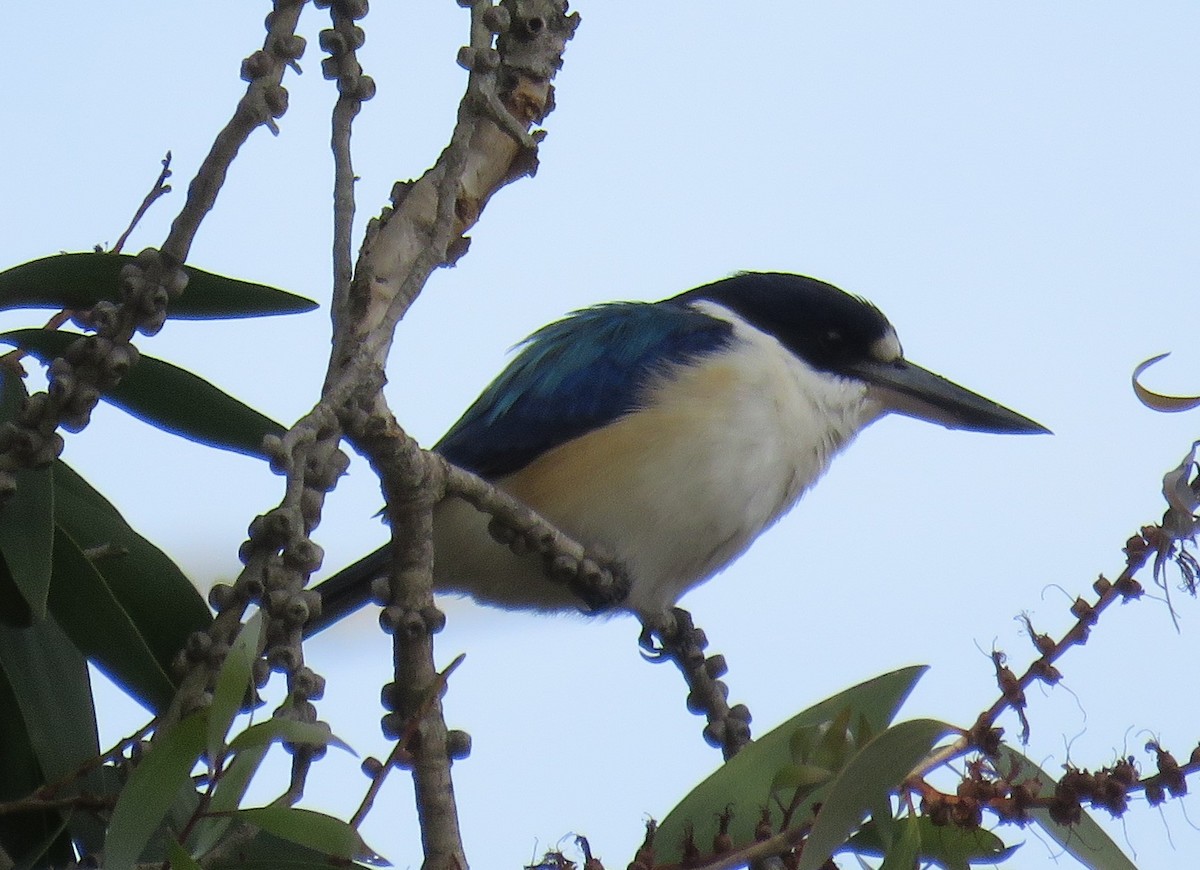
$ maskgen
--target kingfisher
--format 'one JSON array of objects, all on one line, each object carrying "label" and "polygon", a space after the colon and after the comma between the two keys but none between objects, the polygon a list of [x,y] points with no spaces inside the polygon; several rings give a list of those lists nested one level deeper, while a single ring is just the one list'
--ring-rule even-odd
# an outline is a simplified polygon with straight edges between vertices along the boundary
[{"label": "kingfisher", "polygon": [[[526,338],[518,354],[433,448],[450,462],[482,477],[522,501],[585,547],[607,555],[626,569],[631,589],[618,607],[649,620],[672,606],[686,591],[718,574],[793,506],[864,427],[891,412],[957,429],[995,433],[1047,433],[1046,427],[905,359],[894,327],[874,304],[815,278],[777,272],[743,272],[662,301],[607,303],[575,312]],[[565,584],[550,581],[539,554],[516,555],[488,533],[489,516],[451,496],[434,507],[434,590],[468,595],[483,604],[538,611],[578,611],[582,605]],[[369,601],[371,581],[389,570],[385,547],[319,584],[323,609],[306,630],[319,630]]]}]

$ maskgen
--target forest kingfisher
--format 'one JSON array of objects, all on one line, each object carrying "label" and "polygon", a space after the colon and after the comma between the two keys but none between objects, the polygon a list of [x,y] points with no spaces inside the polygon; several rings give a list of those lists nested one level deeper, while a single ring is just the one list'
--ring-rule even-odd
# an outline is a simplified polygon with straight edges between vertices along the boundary
[{"label": "forest kingfisher", "polygon": [[[513,360],[433,448],[447,460],[497,484],[584,545],[615,558],[628,572],[631,588],[620,608],[650,619],[674,604],[686,591],[721,571],[796,503],[861,429],[890,411],[958,429],[998,433],[1045,433],[1044,426],[905,360],[894,327],[875,305],[822,281],[792,274],[745,272],[655,303],[617,302],[580,310],[533,333]],[[582,605],[565,584],[549,581],[539,555],[517,556],[488,533],[489,517],[457,498],[447,498],[434,511],[435,588],[501,607],[545,611],[579,610]],[[323,611],[306,630],[317,631],[367,602],[372,579],[388,571],[385,547],[320,584]]]}]

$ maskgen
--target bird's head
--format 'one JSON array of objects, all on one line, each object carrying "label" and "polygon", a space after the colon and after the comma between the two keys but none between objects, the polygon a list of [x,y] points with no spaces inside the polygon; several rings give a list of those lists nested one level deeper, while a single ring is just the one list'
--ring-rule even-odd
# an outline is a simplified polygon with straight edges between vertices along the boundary
[{"label": "bird's head", "polygon": [[866,383],[869,397],[883,409],[957,429],[998,433],[1046,433],[1050,430],[1030,419],[906,360],[894,327],[877,307],[828,283],[812,278],[784,273],[745,273],[688,291],[674,299],[689,304],[711,302],[728,309],[754,327],[775,337],[786,349],[817,371]]}]

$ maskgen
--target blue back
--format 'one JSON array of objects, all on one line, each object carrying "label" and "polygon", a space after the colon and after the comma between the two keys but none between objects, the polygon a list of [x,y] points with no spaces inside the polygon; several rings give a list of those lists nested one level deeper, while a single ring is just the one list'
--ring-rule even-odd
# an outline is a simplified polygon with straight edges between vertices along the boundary
[{"label": "blue back", "polygon": [[579,311],[541,329],[528,338],[512,363],[492,382],[434,448],[453,463],[490,479],[515,472],[548,450],[609,423],[637,407],[640,391],[650,374],[727,346],[732,338],[732,324],[704,314],[681,301],[669,300],[657,303],[627,302],[606,304]]}]

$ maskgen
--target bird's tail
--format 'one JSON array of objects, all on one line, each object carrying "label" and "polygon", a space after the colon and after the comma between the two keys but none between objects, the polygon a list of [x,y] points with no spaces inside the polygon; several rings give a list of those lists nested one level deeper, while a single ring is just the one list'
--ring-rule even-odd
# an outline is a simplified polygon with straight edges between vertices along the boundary
[{"label": "bird's tail", "polygon": [[304,637],[310,637],[334,624],[369,603],[371,599],[371,588],[374,580],[389,571],[389,547],[382,547],[340,571],[313,588],[322,598],[321,612],[304,626]]}]

